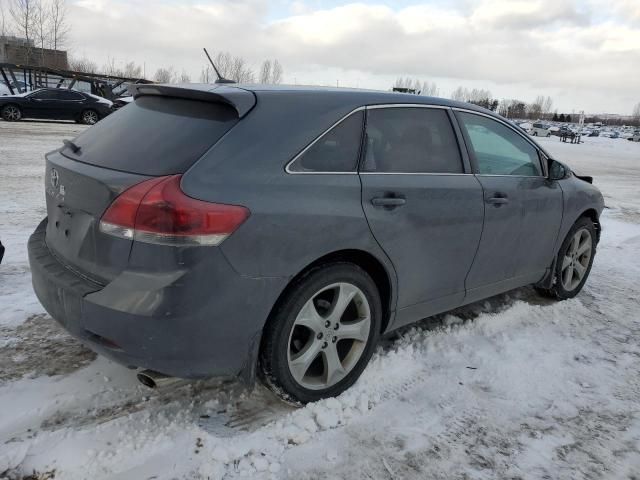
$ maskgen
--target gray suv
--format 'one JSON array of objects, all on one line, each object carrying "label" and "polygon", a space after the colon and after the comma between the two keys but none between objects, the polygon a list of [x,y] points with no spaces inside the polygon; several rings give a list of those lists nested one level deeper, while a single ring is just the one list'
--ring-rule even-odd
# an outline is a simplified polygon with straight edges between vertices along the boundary
[{"label": "gray suv", "polygon": [[449,100],[394,93],[317,88],[192,85],[185,86],[133,85],[135,101],[46,156],[47,215],[29,240],[29,252],[35,292],[51,316],[95,351],[132,368],[143,369],[138,377],[149,386],[166,377],[239,376],[251,384],[257,375],[286,402],[303,403],[338,394],[358,380],[381,335],[417,320],[531,283],[543,294],[560,299],[576,296],[587,279],[598,243],[603,197],[587,177],[578,177],[507,121],[487,110]]}]

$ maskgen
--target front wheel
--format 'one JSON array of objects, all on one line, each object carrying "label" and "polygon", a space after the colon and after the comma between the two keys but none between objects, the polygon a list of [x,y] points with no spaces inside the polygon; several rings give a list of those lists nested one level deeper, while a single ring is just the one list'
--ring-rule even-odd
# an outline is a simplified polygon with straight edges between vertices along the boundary
[{"label": "front wheel", "polygon": [[589,219],[582,216],[574,225],[568,233],[560,249],[555,263],[554,278],[552,287],[547,289],[538,288],[539,292],[544,295],[559,299],[566,299],[575,297],[581,290],[586,282],[592,266],[596,250],[596,233],[594,223]]},{"label": "front wheel", "polygon": [[6,105],[1,109],[1,114],[2,118],[6,121],[19,121],[22,117],[22,113],[19,107],[15,105]]},{"label": "front wheel", "polygon": [[302,404],[338,395],[352,385],[362,373],[368,362],[378,341],[381,321],[381,301],[376,285],[368,274],[356,265],[348,263],[337,263],[312,269],[293,284],[283,300],[274,312],[265,329],[260,355],[260,373],[267,386],[284,401],[295,404]]},{"label": "front wheel", "polygon": [[81,122],[84,124],[89,125],[93,125],[97,123],[99,119],[98,113],[93,110],[86,110],[82,112],[81,118]]}]

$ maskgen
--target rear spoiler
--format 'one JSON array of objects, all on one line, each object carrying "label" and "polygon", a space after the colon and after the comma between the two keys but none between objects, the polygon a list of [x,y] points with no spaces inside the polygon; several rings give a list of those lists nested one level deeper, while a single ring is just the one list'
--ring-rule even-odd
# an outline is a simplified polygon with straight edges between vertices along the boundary
[{"label": "rear spoiler", "polygon": [[235,87],[228,86],[196,85],[172,86],[161,84],[129,84],[128,89],[129,93],[135,98],[148,95],[163,96],[217,103],[224,103],[234,108],[240,118],[246,115],[254,106],[256,102],[255,95],[250,91]]}]

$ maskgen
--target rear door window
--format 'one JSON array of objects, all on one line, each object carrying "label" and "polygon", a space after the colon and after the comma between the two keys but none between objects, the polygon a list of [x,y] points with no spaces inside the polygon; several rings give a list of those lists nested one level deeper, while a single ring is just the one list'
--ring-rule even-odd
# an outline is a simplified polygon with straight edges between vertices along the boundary
[{"label": "rear door window", "polygon": [[288,171],[301,173],[310,172],[323,172],[327,173],[338,172],[355,172],[357,168],[363,127],[363,111],[358,111],[344,119],[319,138],[288,167]]},{"label": "rear door window", "polygon": [[51,90],[40,90],[31,95],[30,97],[34,99],[41,100],[48,100],[57,99],[56,92]]},{"label": "rear door window", "polygon": [[80,94],[76,92],[65,90],[59,90],[61,91],[57,92],[59,99],[67,101],[75,101],[84,100],[84,97]]},{"label": "rear door window", "polygon": [[542,170],[537,149],[522,136],[510,128],[497,121],[487,117],[470,113],[456,112],[469,141],[472,152],[476,160],[479,174],[492,175],[541,176]]},{"label": "rear door window", "polygon": [[61,152],[66,156],[85,163],[111,169],[146,175],[156,176],[183,173],[229,130],[238,122],[237,112],[231,107],[225,104],[158,96],[143,96],[138,98],[128,106],[108,116],[92,127],[84,131],[74,142],[81,148],[76,155],[66,148]]},{"label": "rear door window", "polygon": [[403,173],[463,173],[463,166],[459,147],[447,111],[435,108],[400,107],[402,108],[388,108],[370,109],[367,113],[366,142],[365,156],[362,170],[366,172]]}]

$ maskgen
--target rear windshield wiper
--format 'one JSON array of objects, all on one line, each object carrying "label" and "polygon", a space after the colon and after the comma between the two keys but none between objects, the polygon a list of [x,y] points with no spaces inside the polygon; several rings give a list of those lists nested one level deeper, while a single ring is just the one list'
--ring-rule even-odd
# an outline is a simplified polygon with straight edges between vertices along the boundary
[{"label": "rear windshield wiper", "polygon": [[74,153],[77,153],[82,149],[72,141],[70,140],[65,139],[61,142]]}]

